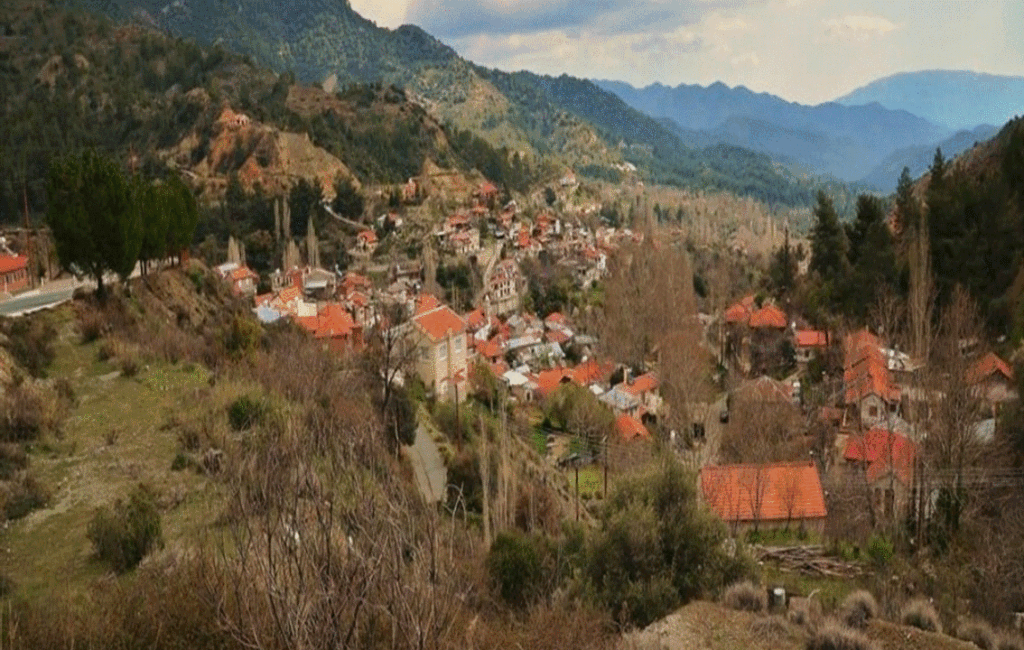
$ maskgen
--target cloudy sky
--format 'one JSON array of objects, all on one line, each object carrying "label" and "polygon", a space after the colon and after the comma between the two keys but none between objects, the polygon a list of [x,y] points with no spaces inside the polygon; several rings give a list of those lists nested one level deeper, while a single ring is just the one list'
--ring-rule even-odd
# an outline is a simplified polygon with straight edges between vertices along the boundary
[{"label": "cloudy sky", "polygon": [[406,23],[419,25],[473,62],[510,71],[524,69],[546,74],[625,80],[635,85],[726,82],[776,94],[793,101],[816,103],[836,98],[876,78],[898,72],[931,69],[965,69],[1001,74],[1024,75],[1024,0],[350,0],[353,7],[364,16],[390,28]]}]

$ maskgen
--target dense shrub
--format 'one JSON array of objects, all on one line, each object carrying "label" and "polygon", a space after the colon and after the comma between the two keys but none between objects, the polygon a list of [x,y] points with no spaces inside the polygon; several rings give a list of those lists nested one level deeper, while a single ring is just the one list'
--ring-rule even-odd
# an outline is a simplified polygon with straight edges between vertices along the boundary
[{"label": "dense shrub", "polygon": [[982,650],[995,650],[996,646],[996,637],[990,625],[982,621],[969,621],[958,627],[956,636],[962,640],[969,642],[973,644]]},{"label": "dense shrub", "polygon": [[735,610],[754,612],[760,612],[766,610],[766,592],[747,579],[733,584],[726,589],[722,599],[723,604]]},{"label": "dense shrub", "polygon": [[922,630],[941,633],[942,629],[941,620],[934,606],[927,600],[918,598],[911,601],[906,604],[902,610],[900,620],[905,625],[916,627]]},{"label": "dense shrub", "polygon": [[892,541],[881,535],[872,535],[869,541],[867,551],[868,555],[878,568],[884,568],[892,558],[894,553],[894,547]]},{"label": "dense shrub", "polygon": [[228,408],[228,417],[231,427],[236,431],[240,431],[249,429],[263,421],[267,411],[267,405],[261,400],[248,395],[242,395],[231,403]]},{"label": "dense shrub", "polygon": [[851,592],[844,600],[841,606],[841,616],[844,623],[852,628],[861,629],[865,628],[869,620],[876,617],[878,612],[878,605],[874,598],[869,592],[862,590]]},{"label": "dense shrub", "polygon": [[29,460],[27,454],[21,445],[6,443],[0,443],[0,480],[9,480],[15,476],[19,470],[23,470],[28,466]]},{"label": "dense shrub", "polygon": [[123,573],[137,566],[146,555],[162,543],[161,520],[152,492],[141,484],[133,490],[126,501],[118,501],[112,509],[102,508],[97,511],[89,525],[87,534],[98,557],[109,564],[117,573]]},{"label": "dense shrub", "polygon": [[541,549],[542,540],[517,532],[513,531],[499,534],[491,546],[487,559],[488,573],[500,597],[511,606],[522,608],[531,602],[540,592],[544,575]]},{"label": "dense shrub", "polygon": [[628,478],[619,483],[603,508],[601,525],[592,537],[589,546],[585,577],[595,598],[616,615],[620,624],[644,626],[664,615],[681,603],[717,592],[725,585],[743,578],[750,571],[741,553],[726,550],[726,531],[723,524],[700,507],[696,498],[695,483],[677,462],[668,461],[651,475]]},{"label": "dense shrub", "polygon": [[25,383],[7,390],[0,398],[0,441],[11,442],[23,442],[37,439],[41,436],[57,430],[66,413],[66,401],[59,395],[42,385]]},{"label": "dense shrub", "polygon": [[2,329],[8,338],[7,348],[17,364],[34,377],[44,377],[47,369],[55,357],[54,342],[57,336],[56,329],[44,314],[35,316],[9,320],[4,323]]},{"label": "dense shrub", "polygon": [[829,622],[817,630],[807,641],[806,650],[874,650],[875,646],[863,634],[834,622]]},{"label": "dense shrub", "polygon": [[14,479],[5,483],[0,489],[0,510],[5,519],[18,519],[25,516],[34,510],[44,507],[49,502],[50,496],[49,490],[31,474],[27,472],[20,472]]}]

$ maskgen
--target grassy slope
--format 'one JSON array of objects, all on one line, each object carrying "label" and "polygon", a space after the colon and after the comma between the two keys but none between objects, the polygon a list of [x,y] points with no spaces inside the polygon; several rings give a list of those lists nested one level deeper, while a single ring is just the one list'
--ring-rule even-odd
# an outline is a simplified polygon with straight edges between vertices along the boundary
[{"label": "grassy slope", "polygon": [[[61,439],[40,441],[32,450],[31,467],[53,496],[49,506],[15,522],[3,532],[2,542],[7,552],[7,572],[18,586],[20,595],[30,597],[64,587],[76,590],[107,570],[94,557],[85,531],[95,509],[121,498],[139,481],[157,489],[163,516],[164,538],[169,548],[217,514],[211,494],[217,487],[204,477],[190,470],[172,472],[169,467],[179,447],[176,430],[160,426],[172,415],[195,409],[194,392],[207,385],[208,371],[192,365],[149,364],[135,378],[110,377],[113,367],[96,359],[100,343],[79,344],[66,321],[50,375],[71,379],[78,401],[64,425]],[[58,313],[54,316],[66,319],[67,314]]]}]

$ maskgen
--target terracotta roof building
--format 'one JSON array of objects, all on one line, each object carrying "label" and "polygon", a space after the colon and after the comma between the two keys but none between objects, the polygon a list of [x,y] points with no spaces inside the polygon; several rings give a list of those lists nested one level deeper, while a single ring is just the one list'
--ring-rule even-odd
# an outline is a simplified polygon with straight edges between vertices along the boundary
[{"label": "terracotta roof building", "polygon": [[28,287],[29,283],[28,266],[28,257],[21,255],[14,255],[0,254],[0,292],[7,293],[13,293]]},{"label": "terracotta roof building", "polygon": [[796,523],[813,530],[822,531],[827,511],[817,468],[812,461],[758,465],[754,464],[704,467],[699,478],[701,495],[708,507],[734,529],[753,527],[774,528]]}]

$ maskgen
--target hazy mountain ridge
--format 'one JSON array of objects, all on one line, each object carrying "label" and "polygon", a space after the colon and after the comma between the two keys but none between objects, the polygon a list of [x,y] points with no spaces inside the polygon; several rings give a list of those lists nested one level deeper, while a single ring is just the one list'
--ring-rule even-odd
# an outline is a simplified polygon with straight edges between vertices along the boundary
[{"label": "hazy mountain ridge", "polygon": [[899,177],[904,167],[908,168],[912,177],[917,177],[927,172],[937,148],[942,150],[943,154],[948,157],[956,156],[996,136],[1001,129],[990,125],[982,125],[970,130],[961,130],[936,145],[923,145],[899,150],[894,152],[878,165],[872,172],[862,179],[862,183],[887,191],[894,191]]},{"label": "hazy mountain ridge", "polygon": [[613,81],[595,81],[597,85],[618,95],[631,106],[655,117],[672,119],[682,129],[702,134],[705,138],[768,153],[778,160],[790,161],[800,169],[829,174],[848,181],[858,180],[869,174],[886,156],[899,149],[938,142],[950,134],[949,130],[905,111],[887,109],[879,105],[847,107],[834,102],[808,107],[765,93],[755,93],[742,86],[731,88],[719,82],[706,87],[682,84],[673,88],[656,83],[639,90],[626,83]]},{"label": "hazy mountain ridge", "polygon": [[838,103],[848,106],[868,104],[873,102],[890,109],[901,109],[956,130],[969,129],[981,124],[1004,124],[1015,116],[1024,113],[1024,77],[994,75],[967,71],[932,70],[896,74],[876,80],[835,100]]}]

